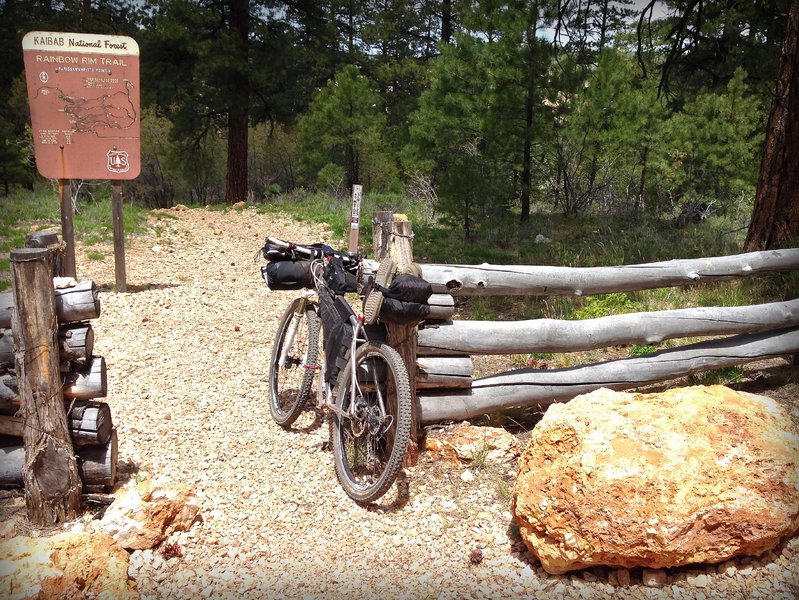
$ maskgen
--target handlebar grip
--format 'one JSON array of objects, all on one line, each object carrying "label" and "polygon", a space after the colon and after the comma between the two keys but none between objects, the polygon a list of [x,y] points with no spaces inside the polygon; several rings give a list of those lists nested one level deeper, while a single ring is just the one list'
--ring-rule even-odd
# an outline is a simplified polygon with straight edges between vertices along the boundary
[{"label": "handlebar grip", "polygon": [[290,248],[291,244],[278,238],[267,235],[266,242],[282,248]]}]

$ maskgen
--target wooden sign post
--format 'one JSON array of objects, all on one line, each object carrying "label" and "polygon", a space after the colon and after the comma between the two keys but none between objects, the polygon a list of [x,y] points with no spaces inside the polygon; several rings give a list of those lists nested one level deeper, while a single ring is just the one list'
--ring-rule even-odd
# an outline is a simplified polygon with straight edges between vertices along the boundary
[{"label": "wooden sign post", "polygon": [[361,202],[362,196],[362,186],[354,183],[352,191],[352,199],[351,218],[349,244],[348,247],[349,252],[354,253],[358,251],[358,245],[360,221]]},{"label": "wooden sign post", "polygon": [[73,209],[70,180],[59,178],[58,183],[61,217],[62,235],[65,245],[62,272],[63,276],[77,278],[76,269],[75,244],[73,218]]},{"label": "wooden sign post", "polygon": [[[72,200],[68,184],[71,179],[129,180],[137,177],[140,172],[140,125],[139,50],[137,42],[129,37],[112,35],[34,31],[25,35],[22,43],[37,169],[44,178],[58,179],[62,213],[62,235],[66,246],[64,266],[65,275],[75,276],[74,237],[72,222]],[[124,247],[120,214],[120,227],[114,222],[115,252]],[[117,289],[125,288],[124,269],[117,271]],[[117,187],[120,199],[117,203],[121,212],[121,187]]]},{"label": "wooden sign post", "polygon": [[125,258],[122,189],[121,181],[113,181],[111,184],[112,200],[112,211],[113,229],[115,270],[116,292],[126,292],[126,275]]}]

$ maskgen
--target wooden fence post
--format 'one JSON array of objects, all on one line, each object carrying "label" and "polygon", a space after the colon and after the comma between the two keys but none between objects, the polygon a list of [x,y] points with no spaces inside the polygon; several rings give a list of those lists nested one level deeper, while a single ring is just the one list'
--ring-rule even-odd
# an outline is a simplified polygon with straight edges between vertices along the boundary
[{"label": "wooden fence post", "polygon": [[24,473],[25,497],[29,521],[38,526],[49,526],[73,519],[79,514],[82,488],[68,428],[60,378],[55,299],[52,276],[52,255],[47,249],[26,248],[12,251],[10,257],[15,306],[13,329],[15,333],[15,362],[23,423],[23,440],[26,456]]},{"label": "wooden fence post", "polygon": [[[400,271],[413,262],[413,230],[411,221],[393,221],[393,212],[380,212],[373,215],[373,240],[376,260],[381,260],[387,256],[392,258]],[[405,461],[405,466],[414,466],[418,460],[419,452],[418,427],[418,403],[416,395],[417,325],[408,326],[390,324],[388,328],[388,343],[400,354],[407,369],[411,389],[412,407],[412,427],[408,451]]]},{"label": "wooden fence post", "polygon": [[64,261],[65,247],[59,240],[57,233],[49,231],[38,231],[36,232],[31,232],[26,235],[26,241],[25,246],[29,248],[47,248],[53,255],[53,277],[61,277],[63,272],[63,265]]}]

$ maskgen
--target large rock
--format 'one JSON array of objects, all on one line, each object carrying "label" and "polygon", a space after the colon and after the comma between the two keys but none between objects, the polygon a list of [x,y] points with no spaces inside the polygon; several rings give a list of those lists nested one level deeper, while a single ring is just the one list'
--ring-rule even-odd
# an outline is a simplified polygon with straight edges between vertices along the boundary
[{"label": "large rock", "polygon": [[52,599],[68,600],[82,598],[97,598],[101,600],[131,600],[139,598],[134,582],[128,579],[128,553],[115,543],[109,535],[103,534],[92,535],[85,533],[63,533],[49,538],[33,538],[18,536],[0,543],[0,597],[12,600],[35,599],[39,600]]},{"label": "large rock", "polygon": [[759,555],[799,531],[799,434],[781,407],[771,399],[718,386],[702,386],[649,394],[620,393],[603,389],[578,397],[566,404],[552,405],[537,425],[520,461],[512,509],[526,545],[540,560],[545,571],[555,574],[596,565],[661,568],[696,563],[716,563],[737,555]]},{"label": "large rock", "polygon": [[199,506],[193,492],[188,486],[180,485],[165,487],[155,484],[150,479],[137,484],[133,481],[116,492],[114,502],[106,511],[99,525],[102,530],[112,535],[124,549],[145,549],[155,547],[174,532],[188,530],[199,515]]}]

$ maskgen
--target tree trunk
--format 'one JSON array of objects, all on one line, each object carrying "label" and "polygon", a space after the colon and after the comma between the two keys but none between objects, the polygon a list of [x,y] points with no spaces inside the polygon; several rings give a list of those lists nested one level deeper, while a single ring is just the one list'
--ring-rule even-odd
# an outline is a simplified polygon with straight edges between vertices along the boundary
[{"label": "tree trunk", "polygon": [[443,0],[442,3],[441,28],[441,42],[448,45],[451,41],[452,35],[452,0]]},{"label": "tree trunk", "polygon": [[775,90],[767,127],[767,134],[758,182],[755,205],[745,244],[746,250],[768,249],[791,246],[799,243],[799,161],[799,0],[792,0],[781,51]]},{"label": "tree trunk", "polygon": [[229,26],[233,38],[237,46],[237,55],[236,66],[233,75],[234,89],[230,90],[230,103],[228,115],[228,148],[226,202],[229,204],[246,199],[248,176],[248,139],[249,105],[248,44],[249,24],[249,0],[233,0],[229,3],[230,9]]},{"label": "tree trunk", "polygon": [[15,334],[16,370],[21,402],[21,414],[24,422],[23,439],[26,456],[24,474],[26,506],[29,520],[38,526],[49,526],[73,519],[79,514],[81,500],[81,483],[69,433],[60,380],[54,291],[52,277],[52,257],[46,249],[20,249],[11,252],[11,267],[16,309],[13,324]]}]

